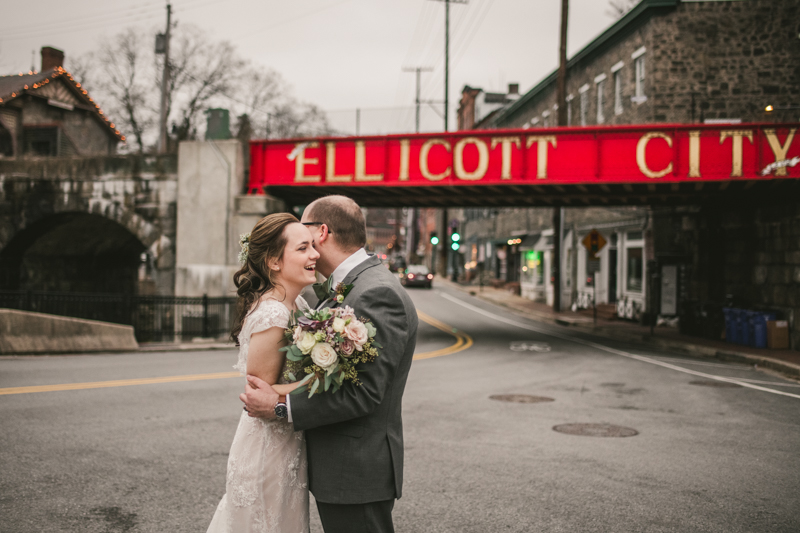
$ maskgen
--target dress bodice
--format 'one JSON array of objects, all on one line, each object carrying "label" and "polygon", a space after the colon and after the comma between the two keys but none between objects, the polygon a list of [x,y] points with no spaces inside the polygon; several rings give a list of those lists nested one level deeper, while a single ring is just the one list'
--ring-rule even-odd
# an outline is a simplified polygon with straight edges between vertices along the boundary
[{"label": "dress bodice", "polygon": [[[273,327],[286,328],[291,317],[291,313],[284,303],[271,299],[264,299],[255,303],[253,309],[246,317],[238,337],[240,345],[237,364],[233,368],[239,371],[242,375],[246,375],[247,362],[250,340],[253,334],[263,331]],[[308,303],[299,295],[295,303],[298,309],[309,309]]]}]

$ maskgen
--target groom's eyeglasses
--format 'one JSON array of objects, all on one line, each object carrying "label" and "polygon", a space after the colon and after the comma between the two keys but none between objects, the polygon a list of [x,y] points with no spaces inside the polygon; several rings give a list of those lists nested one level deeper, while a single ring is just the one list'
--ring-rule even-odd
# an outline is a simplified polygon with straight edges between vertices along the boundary
[{"label": "groom's eyeglasses", "polygon": [[[306,222],[301,224],[307,226],[322,225],[326,223],[318,222]],[[330,227],[328,227],[328,233],[330,234],[334,233],[330,230]]]}]

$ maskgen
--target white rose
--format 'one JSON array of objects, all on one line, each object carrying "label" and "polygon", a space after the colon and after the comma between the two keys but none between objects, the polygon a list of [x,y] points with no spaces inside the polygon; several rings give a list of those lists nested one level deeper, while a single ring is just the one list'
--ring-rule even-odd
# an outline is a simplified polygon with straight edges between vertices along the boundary
[{"label": "white rose", "polygon": [[360,351],[362,346],[367,343],[369,339],[367,328],[360,320],[352,320],[345,328],[345,333],[346,337],[353,341],[359,351]]},{"label": "white rose", "polygon": [[306,331],[303,335],[301,339],[296,343],[301,352],[306,355],[313,349],[317,342],[315,335],[310,332]]},{"label": "white rose", "polygon": [[293,340],[296,345],[302,338],[304,333],[302,327],[298,326],[294,328],[293,336]]},{"label": "white rose", "polygon": [[345,328],[346,322],[344,319],[337,317],[338,318],[334,318],[332,325],[333,330],[338,333],[342,333],[343,332]]},{"label": "white rose", "polygon": [[311,351],[311,355],[312,361],[322,369],[327,369],[336,363],[338,359],[338,355],[332,346],[327,343],[317,343]]}]

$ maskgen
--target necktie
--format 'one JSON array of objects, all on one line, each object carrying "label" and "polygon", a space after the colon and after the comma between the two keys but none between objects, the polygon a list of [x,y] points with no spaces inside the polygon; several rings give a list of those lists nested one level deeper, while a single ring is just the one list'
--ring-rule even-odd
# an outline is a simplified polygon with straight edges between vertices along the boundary
[{"label": "necktie", "polygon": [[319,300],[321,302],[330,298],[333,293],[333,278],[331,275],[325,282],[313,284],[312,288],[313,288],[315,294]]}]

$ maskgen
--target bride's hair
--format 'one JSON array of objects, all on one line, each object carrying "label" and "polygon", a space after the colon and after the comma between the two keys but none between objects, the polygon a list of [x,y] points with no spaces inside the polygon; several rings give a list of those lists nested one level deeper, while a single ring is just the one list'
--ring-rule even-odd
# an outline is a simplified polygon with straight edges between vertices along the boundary
[{"label": "bride's hair", "polygon": [[231,339],[238,345],[238,337],[246,317],[252,309],[253,305],[263,294],[277,286],[273,276],[273,271],[268,264],[270,260],[282,258],[287,241],[284,228],[293,223],[300,223],[296,217],[287,213],[276,213],[264,217],[255,225],[250,234],[248,247],[242,268],[233,275],[234,284],[237,288],[238,299],[236,312],[231,333]]}]

